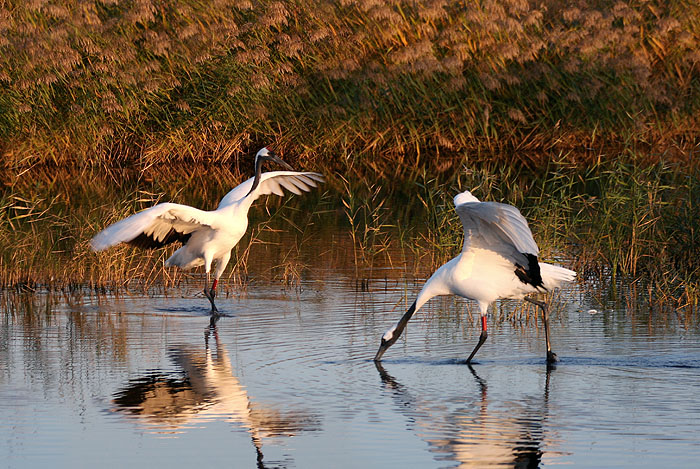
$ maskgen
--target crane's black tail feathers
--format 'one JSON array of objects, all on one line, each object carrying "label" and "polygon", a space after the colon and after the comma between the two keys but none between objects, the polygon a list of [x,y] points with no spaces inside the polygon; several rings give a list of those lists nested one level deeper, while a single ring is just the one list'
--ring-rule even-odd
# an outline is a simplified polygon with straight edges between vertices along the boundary
[{"label": "crane's black tail feathers", "polygon": [[522,253],[527,258],[528,262],[527,267],[521,265],[516,263],[515,274],[521,282],[531,285],[536,288],[540,288],[546,291],[546,288],[543,283],[541,275],[540,268],[537,256],[532,254]]}]

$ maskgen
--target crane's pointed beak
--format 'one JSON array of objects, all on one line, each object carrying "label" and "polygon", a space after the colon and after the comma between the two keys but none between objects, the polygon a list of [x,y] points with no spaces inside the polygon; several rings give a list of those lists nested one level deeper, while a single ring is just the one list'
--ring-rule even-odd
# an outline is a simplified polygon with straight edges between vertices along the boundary
[{"label": "crane's pointed beak", "polygon": [[279,157],[275,154],[271,152],[269,152],[269,153],[266,157],[269,161],[274,162],[291,171],[294,171],[294,168]]},{"label": "crane's pointed beak", "polygon": [[380,346],[374,358],[375,363],[376,362],[380,361],[383,355],[390,346],[391,344],[383,338],[382,338]]}]

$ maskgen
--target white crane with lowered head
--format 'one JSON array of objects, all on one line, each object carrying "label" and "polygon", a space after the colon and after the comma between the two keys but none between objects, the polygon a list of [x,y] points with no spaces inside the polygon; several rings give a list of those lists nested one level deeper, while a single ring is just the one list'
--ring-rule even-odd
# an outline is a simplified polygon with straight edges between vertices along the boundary
[{"label": "white crane with lowered head", "polygon": [[479,307],[482,329],[478,343],[468,358],[468,364],[487,338],[487,311],[490,304],[500,298],[524,299],[540,307],[543,315],[548,363],[557,361],[556,355],[550,348],[548,312],[546,303],[527,297],[528,294],[547,291],[575,278],[577,272],[555,265],[538,262],[539,251],[527,222],[515,206],[494,202],[481,202],[467,190],[454,197],[455,209],[463,224],[464,236],[462,253],[442,266],[429,278],[413,303],[397,324],[384,334],[374,360],[379,361],[389,347],[397,341],[411,318],[427,301],[436,296],[451,294],[476,301]]},{"label": "white crane with lowered head", "polygon": [[[100,251],[121,243],[126,243],[143,248],[156,248],[178,241],[184,244],[166,260],[165,265],[189,269],[203,265],[207,276],[204,293],[211,303],[211,313],[215,315],[219,313],[214,301],[218,281],[230,260],[231,252],[247,230],[248,222],[248,212],[253,202],[262,195],[273,194],[284,196],[284,189],[298,195],[309,191],[324,179],[323,175],[315,172],[297,172],[270,150],[263,148],[255,156],[255,175],[237,186],[224,196],[215,210],[207,211],[175,203],[161,203],[130,216],[104,229],[91,240],[90,245],[94,251]],[[277,163],[290,171],[262,172],[262,166],[265,161]],[[211,289],[207,288],[210,281],[210,272],[213,261],[217,262]]]}]

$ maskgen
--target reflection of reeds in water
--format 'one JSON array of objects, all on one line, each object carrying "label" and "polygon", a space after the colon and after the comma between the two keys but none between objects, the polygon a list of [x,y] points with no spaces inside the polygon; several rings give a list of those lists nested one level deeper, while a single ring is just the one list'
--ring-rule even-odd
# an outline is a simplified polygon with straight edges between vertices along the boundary
[{"label": "reflection of reeds in water", "polygon": [[[306,161],[312,158],[334,167],[382,169],[395,175],[424,162],[431,153],[458,155],[474,149],[485,150],[484,160],[491,159],[495,149],[539,149],[660,142],[671,150],[693,148],[700,97],[697,84],[700,38],[697,33],[698,2],[680,0],[563,2],[556,0],[538,2],[490,0],[457,3],[440,0],[249,1],[185,2],[175,0],[114,2],[56,0],[48,3],[20,2],[0,4],[0,135],[6,164],[26,167],[39,161],[49,163],[79,162],[110,165],[128,160],[142,166],[176,161],[220,163],[262,141],[274,140]],[[528,156],[514,156],[528,164]]]},{"label": "reflection of reeds in water", "polygon": [[[26,357],[27,362],[38,369],[51,369],[56,350],[75,357],[87,349],[96,355],[90,355],[91,364],[107,362],[112,366],[116,363],[123,365],[129,361],[130,352],[127,337],[131,325],[126,317],[120,314],[95,314],[85,311],[83,294],[71,292],[40,294],[26,292],[0,291],[0,307],[6,324],[11,326],[1,328],[0,341],[6,345],[8,340],[25,340],[32,345],[26,348],[30,356]],[[5,360],[4,364],[11,367],[19,366],[14,362]],[[56,334],[56,328],[61,328],[61,332]]]}]

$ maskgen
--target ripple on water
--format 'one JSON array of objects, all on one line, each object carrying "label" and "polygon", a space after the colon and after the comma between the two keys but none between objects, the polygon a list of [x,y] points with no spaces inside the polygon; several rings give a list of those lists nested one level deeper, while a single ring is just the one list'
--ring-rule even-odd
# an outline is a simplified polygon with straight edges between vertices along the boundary
[{"label": "ripple on water", "polygon": [[575,305],[557,315],[552,325],[552,342],[562,361],[554,368],[544,366],[544,336],[536,322],[511,323],[490,318],[490,336],[471,368],[463,362],[479,336],[478,319],[460,302],[437,302],[418,315],[378,368],[372,360],[382,333],[400,317],[407,303],[404,286],[370,283],[369,292],[358,289],[353,281],[339,275],[332,280],[308,282],[296,293],[258,284],[245,294],[220,299],[220,308],[230,314],[210,328],[206,298],[200,297],[119,298],[73,304],[58,304],[50,315],[7,315],[0,331],[0,413],[12,421],[0,421],[0,442],[14,455],[26,454],[29,441],[36,450],[26,466],[78,460],[98,463],[110,447],[110,461],[123,465],[148,459],[176,465],[212,463],[222,459],[242,468],[261,461],[286,467],[349,467],[385,465],[425,467],[511,465],[566,463],[593,466],[670,461],[679,466],[690,465],[700,457],[697,435],[700,430],[697,369],[700,364],[700,339],[692,334],[627,326],[608,314],[584,315],[588,305]]}]

